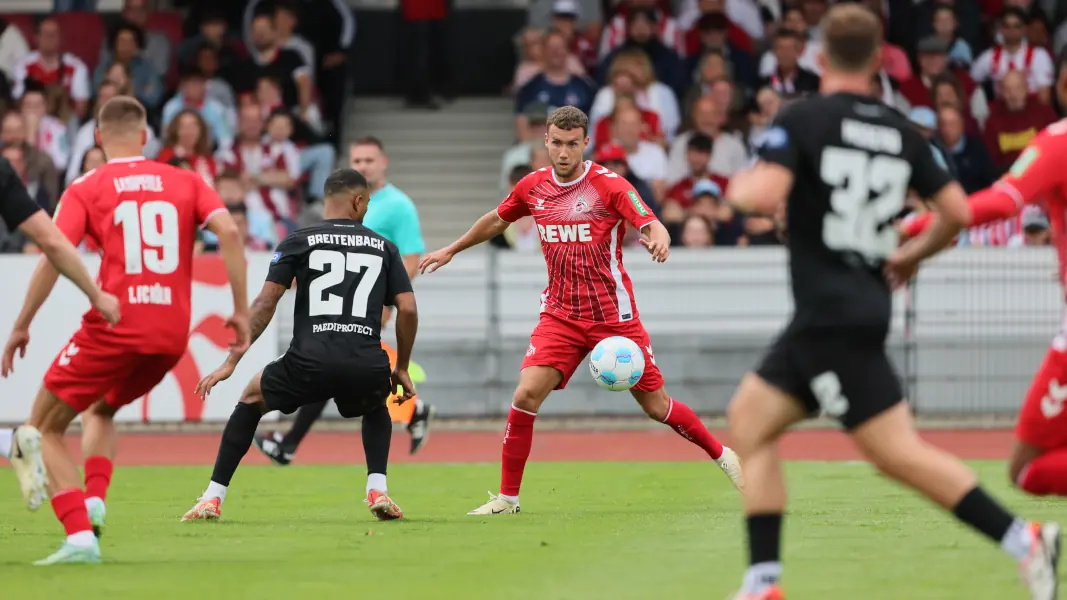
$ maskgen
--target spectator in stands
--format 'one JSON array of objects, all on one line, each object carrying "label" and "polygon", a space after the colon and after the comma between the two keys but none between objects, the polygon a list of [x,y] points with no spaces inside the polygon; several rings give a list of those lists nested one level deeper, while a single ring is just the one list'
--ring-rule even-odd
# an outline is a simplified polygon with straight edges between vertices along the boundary
[{"label": "spectator in stands", "polygon": [[[522,58],[516,66],[511,87],[516,91],[520,89],[534,77],[542,72],[544,63],[544,34],[540,30],[528,29],[521,34],[521,54]],[[572,53],[567,56],[566,68],[569,73],[576,76],[582,76],[586,75],[585,69],[575,55]]]},{"label": "spectator in stands", "polygon": [[948,151],[957,168],[958,180],[968,194],[974,193],[992,185],[997,176],[988,152],[981,138],[965,135],[965,124],[963,112],[953,106],[945,106],[938,109],[938,139]]},{"label": "spectator in stands", "polygon": [[[221,199],[226,206],[235,208],[241,212],[247,225],[247,240],[252,241],[252,246],[246,243],[246,247],[273,247],[277,242],[277,235],[273,219],[270,213],[264,210],[249,210],[246,201],[249,192],[238,174],[231,170],[223,170],[216,180],[216,189]],[[206,248],[217,248],[217,237],[205,231],[204,239]],[[258,190],[251,192],[258,195]]]},{"label": "spectator in stands", "polygon": [[39,206],[51,215],[55,209],[55,199],[50,196],[40,180],[29,178],[23,145],[18,144],[4,145],[0,156],[8,160],[24,184],[29,195]]},{"label": "spectator in stands", "polygon": [[515,107],[516,113],[515,132],[520,141],[528,132],[524,112],[527,106],[535,102],[546,104],[553,110],[559,106],[573,105],[588,113],[596,91],[592,82],[587,78],[571,74],[567,68],[567,59],[569,52],[566,41],[561,34],[550,32],[544,36],[544,64],[542,72],[521,88],[517,94]]},{"label": "spectator in stands", "polygon": [[685,33],[685,53],[692,54],[699,46],[698,34],[700,18],[710,15],[726,16],[728,27],[728,36],[733,45],[745,52],[751,52],[754,48],[753,40],[764,39],[766,32],[758,11],[745,10],[746,5],[750,5],[748,0],[683,0],[678,12],[678,21]]},{"label": "spectator in stands", "polygon": [[596,38],[592,38],[587,32],[578,30],[577,24],[581,18],[581,8],[576,0],[553,0],[550,18],[550,28],[562,34],[568,42],[571,54],[575,56],[584,69],[586,73],[595,73],[598,63],[598,53]]},{"label": "spectator in stands", "polygon": [[757,148],[757,142],[772,122],[782,105],[782,100],[779,94],[770,87],[762,87],[757,93],[755,99],[755,111],[749,113],[749,131],[747,139],[750,148]]},{"label": "spectator in stands", "polygon": [[[120,62],[114,62],[106,69],[104,81],[110,82],[116,85],[118,95],[135,95],[130,69],[128,65]],[[102,82],[96,85],[98,89]]]},{"label": "spectator in stands", "polygon": [[19,102],[19,108],[25,122],[27,131],[27,139],[32,146],[45,153],[51,158],[56,168],[60,170],[65,169],[70,158],[70,142],[67,131],[67,124],[49,114],[45,90],[40,84],[31,81],[25,85],[25,90]]},{"label": "spectator in stands", "polygon": [[[151,66],[154,73],[160,78],[165,77],[171,67],[172,48],[170,43],[165,34],[147,29],[147,21],[151,11],[148,6],[148,0],[124,0],[123,8],[120,15],[123,21],[116,28],[131,26],[140,32],[138,36],[139,56]],[[115,54],[115,46],[113,42],[101,48],[99,64],[110,64]],[[135,72],[134,79],[138,77]]]},{"label": "spectator in stands", "polygon": [[710,93],[713,84],[722,79],[732,79],[732,71],[721,52],[717,50],[708,50],[701,57],[699,64],[699,70],[694,73],[694,81],[690,86],[682,100],[682,106],[690,106],[700,97]]},{"label": "spectator in stands", "polygon": [[622,110],[634,109],[640,111],[642,118],[642,140],[650,141],[662,146],[665,141],[658,117],[654,112],[642,109],[638,105],[633,94],[616,95],[616,103],[615,108],[611,114],[596,121],[590,133],[590,147],[596,148],[600,143],[609,143],[614,139],[613,124],[616,115]]},{"label": "spectator in stands", "polygon": [[[783,31],[790,31],[799,35],[803,46],[797,62],[800,67],[817,75],[822,73],[817,60],[822,45],[817,36],[813,37],[808,35],[808,26],[804,16],[804,12],[798,7],[784,9],[782,22],[771,39],[773,47],[773,40],[777,39],[779,33]],[[764,77],[771,77],[778,69],[777,59],[771,47],[761,57],[759,65],[759,76]]]},{"label": "spectator in stands", "polygon": [[[491,245],[498,248],[531,252],[540,250],[540,239],[533,216],[526,215],[511,223],[503,233],[496,236],[489,241]],[[514,167],[508,174],[507,185],[509,190],[513,188],[528,174],[532,171],[531,164],[521,164]]]},{"label": "spectator in stands", "polygon": [[314,46],[305,38],[296,32],[299,19],[299,6],[295,0],[274,0],[274,23],[277,35],[279,47],[292,50],[299,54],[308,68],[309,75],[313,84],[315,81],[316,66]]},{"label": "spectator in stands", "polygon": [[538,145],[533,148],[531,152],[531,170],[538,170],[542,168],[551,167],[551,163],[547,148],[543,145]]},{"label": "spectator in stands", "polygon": [[236,68],[241,59],[241,54],[237,48],[240,42],[237,38],[229,35],[227,30],[228,25],[222,12],[218,10],[207,10],[201,16],[199,23],[199,33],[182,41],[177,50],[179,65],[197,64],[199,60],[199,54],[205,46],[216,50],[217,66],[213,71],[219,72],[223,78],[236,76]]},{"label": "spectator in stands", "polygon": [[[68,185],[82,173],[78,168],[83,165],[84,158],[87,152],[96,145],[95,135],[96,123],[96,110],[94,110],[90,119],[85,122],[77,131],[72,145],[71,156],[65,176],[65,183]],[[94,104],[97,110],[118,93],[118,87],[115,83],[106,80],[99,86]],[[153,129],[149,126],[146,131],[148,137],[143,154],[147,157],[155,157],[159,150],[159,141]]]},{"label": "spectator in stands", "polygon": [[1055,99],[1058,106],[1060,115],[1067,115],[1067,51],[1059,59],[1055,90]]},{"label": "spectator in stands", "polygon": [[13,82],[15,78],[15,67],[30,50],[30,46],[22,33],[16,25],[0,17],[0,72]]},{"label": "spectator in stands", "polygon": [[310,67],[306,64],[297,52],[279,46],[275,27],[272,16],[268,14],[258,14],[251,20],[249,58],[239,64],[237,92],[253,94],[261,77],[270,77],[280,84],[284,106],[289,109],[299,109],[299,115],[307,121],[311,115],[312,91]]},{"label": "spectator in stands", "polygon": [[932,24],[934,36],[941,41],[947,52],[948,62],[954,66],[961,67],[970,67],[974,60],[972,48],[964,38],[959,35],[959,28],[954,7],[950,4],[937,4],[933,9]]},{"label": "spectator in stands", "polygon": [[710,221],[705,217],[700,215],[692,214],[687,216],[681,226],[681,246],[688,248],[710,248],[713,244],[713,227]]},{"label": "spectator in stands", "polygon": [[1008,241],[1007,246],[1015,248],[1020,247],[1038,247],[1051,245],[1051,233],[1048,218],[1038,206],[1030,205],[1025,207],[1021,216],[1022,233],[1013,235]]},{"label": "spectator in stands", "polygon": [[663,201],[667,187],[667,156],[662,147],[654,142],[642,140],[643,121],[641,111],[635,107],[621,107],[614,116],[612,127],[614,137],[612,141],[622,147],[626,154],[626,162],[635,175],[649,184],[653,193],[652,197],[659,205]]},{"label": "spectator in stands", "polygon": [[644,53],[636,49],[620,51],[612,61],[608,74],[610,85],[600,89],[597,93],[589,113],[591,122],[595,123],[615,110],[616,95],[635,95],[639,109],[653,111],[659,119],[660,128],[668,142],[673,139],[681,123],[677,97],[670,87],[656,80],[651,62]]},{"label": "spectator in stands", "polygon": [[37,50],[28,53],[19,59],[14,68],[13,79],[13,96],[19,99],[23,95],[27,80],[34,80],[44,86],[61,85],[70,96],[75,113],[79,119],[84,118],[91,92],[88,69],[83,61],[70,53],[61,52],[61,32],[56,19],[46,17],[38,23],[36,32]]},{"label": "spectator in stands", "polygon": [[736,46],[729,38],[730,20],[722,13],[710,13],[701,16],[691,34],[695,32],[698,45],[689,44],[689,56],[683,68],[687,84],[703,74],[703,66],[709,56],[718,56],[730,65],[729,72],[734,80],[747,87],[757,85],[759,74],[754,57],[747,51]]},{"label": "spectator in stands", "polygon": [[674,184],[667,192],[663,204],[674,203],[684,210],[688,210],[693,205],[693,188],[697,182],[710,180],[715,182],[721,189],[725,189],[729,179],[708,172],[708,165],[711,159],[713,141],[707,136],[701,133],[696,133],[688,138],[686,150],[686,158],[688,170],[686,176]]},{"label": "spectator in stands", "polygon": [[677,182],[689,173],[686,157],[689,139],[696,133],[701,133],[711,138],[713,144],[711,158],[708,164],[708,172],[727,178],[747,164],[748,158],[746,146],[741,137],[723,131],[723,127],[727,121],[726,107],[722,107],[709,96],[705,96],[698,99],[692,106],[692,118],[694,130],[679,135],[671,145],[668,157],[668,182]]},{"label": "spectator in stands", "polygon": [[211,140],[206,123],[197,111],[183,108],[174,118],[166,129],[163,141],[164,146],[156,158],[160,162],[169,162],[173,157],[189,162],[192,170],[200,174],[209,185],[213,185],[219,170],[218,165],[211,151]]},{"label": "spectator in stands", "polygon": [[810,40],[817,40],[821,38],[820,24],[828,8],[828,0],[801,0],[800,5],[807,28],[807,38]]},{"label": "spectator in stands", "polygon": [[661,205],[656,199],[653,191],[648,182],[634,173],[629,164],[626,155],[626,151],[620,146],[616,144],[608,144],[600,147],[594,157],[594,161],[612,171],[627,180],[656,216],[661,216]]},{"label": "spectator in stands", "polygon": [[123,65],[129,77],[133,93],[145,106],[150,111],[159,108],[164,92],[161,76],[166,71],[159,71],[141,55],[145,40],[144,32],[139,27],[129,24],[120,24],[110,33],[108,45],[111,50],[106,61],[102,59],[94,72],[94,85],[98,87],[105,78],[111,79],[111,68],[113,64]]},{"label": "spectator in stands", "polygon": [[231,132],[236,122],[236,97],[232,87],[220,74],[220,66],[219,51],[210,43],[205,42],[197,52],[194,65],[198,68],[205,78],[206,92],[206,97],[219,103],[225,110]]},{"label": "spectator in stands", "polygon": [[792,97],[817,92],[820,84],[819,76],[799,65],[799,58],[803,49],[804,41],[800,35],[790,30],[782,30],[777,33],[773,43],[771,51],[775,58],[776,68],[772,74],[764,78],[759,87],[768,86],[784,97]]},{"label": "spectator in stands", "polygon": [[[307,190],[309,198],[321,198],[326,179],[335,167],[336,153],[334,146],[326,142],[322,136],[309,124],[290,111],[288,111],[293,130],[290,140],[302,148],[300,155],[300,171],[309,175]],[[259,80],[255,99],[265,123],[275,111],[287,109],[281,104],[280,87],[277,82],[267,76]]]},{"label": "spectator in stands", "polygon": [[1001,81],[1002,97],[996,102],[986,123],[985,140],[997,174],[1001,173],[1011,165],[1025,146],[1045,127],[1058,119],[1052,108],[1029,93],[1025,74],[1016,71],[1006,74]]},{"label": "spectator in stands", "polygon": [[1000,17],[998,31],[1003,41],[979,55],[972,67],[970,75],[978,84],[992,83],[995,88],[999,86],[1005,75],[1012,71],[1021,71],[1027,75],[1029,91],[1037,95],[1044,102],[1050,102],[1054,66],[1051,58],[1044,48],[1031,45],[1024,35],[1026,16],[1022,10],[1010,6],[1004,10]]},{"label": "spectator in stands", "polygon": [[985,101],[984,90],[979,95],[980,89],[976,86],[969,103],[960,81],[954,74],[946,72],[934,78],[931,91],[934,109],[944,106],[953,106],[961,110],[965,116],[966,132],[970,135],[977,136],[981,135],[982,127],[970,112],[971,106],[976,106],[984,112],[984,119],[988,118],[989,108]]},{"label": "spectator in stands", "polygon": [[530,165],[532,149],[536,146],[544,146],[544,138],[547,131],[546,125],[548,114],[548,107],[541,103],[532,103],[526,107],[525,116],[525,124],[527,129],[521,141],[515,144],[504,153],[501,168],[501,198],[505,197],[510,191],[514,184],[510,183],[511,176],[517,167]]},{"label": "spectator in stands", "polygon": [[44,152],[38,150],[29,143],[26,122],[20,112],[10,111],[4,115],[0,129],[0,144],[7,146],[18,146],[23,150],[22,157],[24,163],[26,180],[38,182],[47,195],[49,206],[54,206],[59,197],[59,174],[51,158]]},{"label": "spectator in stands", "polygon": [[659,14],[655,9],[631,9],[627,21],[627,36],[624,42],[611,52],[604,60],[598,75],[598,81],[605,82],[612,61],[618,53],[627,50],[640,50],[650,59],[656,79],[671,88],[677,97],[683,95],[688,82],[682,61],[678,52],[672,47],[667,46],[657,37],[656,20]]},{"label": "spectator in stands", "polygon": [[84,174],[89,172],[106,164],[107,160],[103,150],[100,146],[93,146],[85,153],[80,165],[80,174]]},{"label": "spectator in stands", "polygon": [[207,97],[206,78],[197,66],[184,67],[178,93],[164,105],[162,113],[162,127],[166,128],[177,114],[183,110],[191,110],[197,112],[207,125],[213,143],[223,147],[232,145],[234,136],[227,113],[226,107],[212,98]]},{"label": "spectator in stands", "polygon": [[[735,213],[728,203],[724,201],[722,188],[714,181],[706,179],[694,183],[692,194],[692,203],[675,225],[677,243],[681,243],[685,217],[689,215],[699,216],[711,223],[713,231],[713,245],[718,246],[743,246],[748,244],[745,229],[745,218]],[[672,239],[676,238],[672,233]]]},{"label": "spectator in stands", "polygon": [[617,48],[623,45],[628,36],[630,25],[630,18],[633,12],[650,11],[654,12],[653,16],[644,18],[651,20],[653,28],[653,36],[680,56],[685,54],[685,38],[684,31],[680,26],[675,18],[661,8],[656,0],[621,0],[618,11],[611,19],[603,33],[600,42],[599,56],[606,57]]}]

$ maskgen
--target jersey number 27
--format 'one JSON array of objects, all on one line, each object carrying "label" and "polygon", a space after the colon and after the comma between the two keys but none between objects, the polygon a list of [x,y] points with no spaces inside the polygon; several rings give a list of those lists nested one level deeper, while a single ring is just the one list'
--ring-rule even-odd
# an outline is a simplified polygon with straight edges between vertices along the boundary
[{"label": "jersey number 27", "polygon": [[823,241],[832,250],[857,252],[871,262],[877,262],[886,258],[897,247],[898,237],[895,228],[886,225],[904,208],[911,172],[911,165],[902,158],[885,155],[871,155],[861,150],[829,146],[822,152],[820,173],[823,181],[833,188],[830,198],[832,212],[826,214],[823,223]]},{"label": "jersey number 27", "polygon": [[362,270],[367,269],[356,286],[353,295],[351,313],[353,317],[366,318],[370,294],[381,272],[383,262],[383,258],[377,255],[329,250],[313,250],[309,257],[309,267],[324,274],[315,278],[309,285],[309,316],[334,316],[341,315],[343,311],[343,298],[335,294],[326,293],[328,289],[344,282],[346,271],[358,274]]}]

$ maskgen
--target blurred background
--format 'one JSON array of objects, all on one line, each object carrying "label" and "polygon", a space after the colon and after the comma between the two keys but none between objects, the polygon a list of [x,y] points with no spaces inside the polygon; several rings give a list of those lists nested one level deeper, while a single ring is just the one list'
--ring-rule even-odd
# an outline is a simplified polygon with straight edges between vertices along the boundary
[{"label": "blurred background", "polygon": [[[0,154],[13,163],[40,206],[52,213],[66,185],[106,160],[93,141],[94,108],[116,94],[133,94],[148,107],[152,130],[145,156],[196,171],[217,189],[244,231],[252,262],[266,263],[269,250],[288,232],[321,219],[321,185],[333,167],[351,164],[379,182],[389,181],[408,199],[396,219],[409,226],[386,237],[412,236],[408,258],[448,243],[497,203],[520,177],[549,163],[542,141],[547,114],[557,106],[576,105],[591,115],[590,157],[630,180],[669,229],[678,250],[665,266],[645,262],[639,246],[626,255],[640,306],[671,390],[704,415],[721,414],[740,376],[751,366],[791,312],[783,240],[770,220],[737,216],[721,199],[732,175],[752,159],[752,146],[784,104],[819,90],[819,20],[832,2],[823,0],[174,0],[2,0],[0,9]],[[871,93],[906,114],[970,193],[992,184],[1037,132],[1062,116],[1067,105],[1067,3],[1056,0],[864,0],[885,21],[884,68],[871,82]],[[1044,207],[1035,204],[1016,218],[963,233],[957,250],[930,266],[898,300],[892,341],[894,358],[919,413],[959,418],[1013,414],[1059,320],[1062,297]],[[470,250],[441,272],[415,280],[422,320],[415,358],[427,374],[419,392],[444,418],[504,415],[546,278],[536,229],[527,217],[484,248]],[[598,391],[588,377],[577,377],[545,415],[637,415],[629,399]],[[29,276],[36,248],[18,235],[0,230],[0,271]],[[275,339],[280,354],[289,342],[291,304],[281,305]],[[205,235],[197,250],[209,262],[216,242]],[[12,295],[16,311],[25,287],[16,285]],[[58,333],[48,342],[58,348],[68,334]],[[924,210],[914,198],[907,212]]]}]

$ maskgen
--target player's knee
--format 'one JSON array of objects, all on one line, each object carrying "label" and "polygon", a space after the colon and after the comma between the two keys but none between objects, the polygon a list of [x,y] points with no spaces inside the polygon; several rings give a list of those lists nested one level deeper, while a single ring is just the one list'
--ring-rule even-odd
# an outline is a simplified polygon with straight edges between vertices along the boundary
[{"label": "player's knee", "polygon": [[669,413],[670,407],[670,399],[662,389],[657,392],[645,394],[635,395],[636,399],[643,410],[648,417],[659,422],[665,421]]},{"label": "player's knee", "polygon": [[118,410],[111,406],[107,401],[102,399],[91,406],[90,409],[83,414],[83,418],[112,419]]},{"label": "player's knee", "polygon": [[521,410],[533,413],[537,413],[545,397],[533,388],[520,385],[516,389],[513,395],[513,406]]}]

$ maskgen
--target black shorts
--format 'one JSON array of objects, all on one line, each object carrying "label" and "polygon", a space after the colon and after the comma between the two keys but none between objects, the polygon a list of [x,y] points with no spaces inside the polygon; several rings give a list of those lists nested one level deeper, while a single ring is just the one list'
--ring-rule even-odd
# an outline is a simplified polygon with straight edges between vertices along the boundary
[{"label": "black shorts", "polygon": [[277,410],[289,415],[303,406],[334,399],[339,412],[345,418],[359,417],[379,407],[385,407],[391,386],[390,372],[387,362],[383,365],[376,361],[366,361],[371,364],[362,364],[358,361],[342,364],[309,368],[305,361],[294,360],[287,354],[267,365],[262,372],[260,385],[265,402],[269,410]]},{"label": "black shorts", "polygon": [[885,351],[885,336],[879,332],[851,332],[843,330],[797,332],[788,329],[773,344],[756,371],[757,375],[775,387],[797,398],[813,416],[823,413],[838,419],[846,429],[851,430],[899,403],[903,400],[903,390],[899,379]]}]

